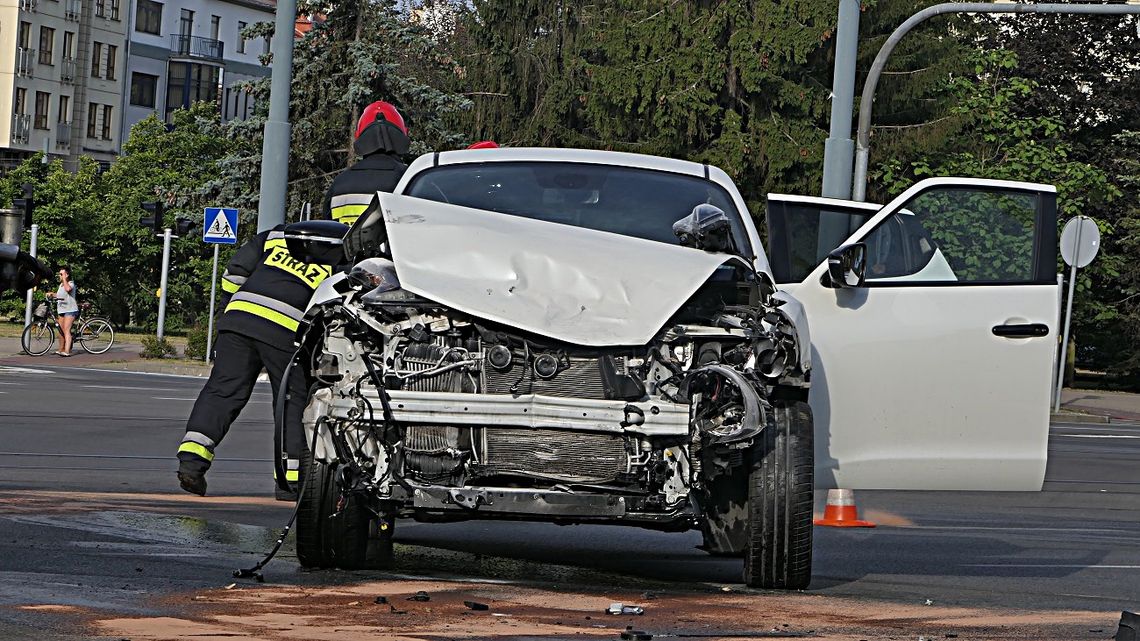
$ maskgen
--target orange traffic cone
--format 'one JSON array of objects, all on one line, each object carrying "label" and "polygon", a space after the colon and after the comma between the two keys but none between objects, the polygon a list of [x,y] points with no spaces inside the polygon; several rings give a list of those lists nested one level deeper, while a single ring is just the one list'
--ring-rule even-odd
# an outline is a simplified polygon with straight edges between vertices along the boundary
[{"label": "orange traffic cone", "polygon": [[875,523],[859,519],[858,512],[853,491],[848,489],[829,489],[827,497],[827,501],[823,519],[814,519],[814,524],[818,526],[845,527],[861,527],[870,528],[877,527]]}]

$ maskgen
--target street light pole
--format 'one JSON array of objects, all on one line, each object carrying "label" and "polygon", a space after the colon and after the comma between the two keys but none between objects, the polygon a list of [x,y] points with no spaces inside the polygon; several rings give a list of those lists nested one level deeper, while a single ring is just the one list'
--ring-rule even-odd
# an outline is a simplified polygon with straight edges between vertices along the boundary
[{"label": "street light pole", "polygon": [[865,200],[870,148],[870,131],[872,119],[872,109],[876,88],[886,62],[898,42],[917,25],[935,16],[950,13],[1030,13],[1120,15],[1140,14],[1140,4],[1049,4],[985,3],[973,2],[969,3],[945,3],[933,6],[912,15],[889,36],[874,60],[867,76],[860,101],[853,188],[853,199],[859,201]]},{"label": "street light pole", "polygon": [[296,0],[279,0],[276,5],[275,30],[272,41],[272,65],[269,115],[264,127],[263,154],[258,213],[258,232],[268,230],[284,222],[291,131],[289,120],[289,109],[292,74],[293,46],[296,15]]},{"label": "street light pole", "polygon": [[[37,257],[37,249],[39,228],[38,224],[33,223],[30,228],[29,254],[33,257]],[[33,302],[33,290],[29,289],[26,295],[26,306],[24,327],[30,326],[32,322]]]},{"label": "street light pole", "polygon": [[852,164],[854,145],[851,136],[860,13],[860,0],[840,0],[838,17],[829,138],[825,141],[822,193],[824,197],[845,199],[850,197]]}]

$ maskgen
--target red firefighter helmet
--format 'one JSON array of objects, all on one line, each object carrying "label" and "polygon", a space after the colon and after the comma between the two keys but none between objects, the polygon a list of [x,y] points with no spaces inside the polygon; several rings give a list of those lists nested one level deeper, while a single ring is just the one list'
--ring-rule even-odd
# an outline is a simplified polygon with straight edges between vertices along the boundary
[{"label": "red firefighter helmet", "polygon": [[487,140],[478,142],[469,145],[467,149],[488,149],[499,148],[499,145],[495,142],[491,140]]},{"label": "red firefighter helmet", "polygon": [[355,137],[359,138],[365,129],[374,122],[383,120],[390,123],[402,131],[405,135],[408,135],[406,126],[402,117],[396,108],[390,103],[383,101],[377,101],[368,105],[364,110],[361,115],[356,128]]}]

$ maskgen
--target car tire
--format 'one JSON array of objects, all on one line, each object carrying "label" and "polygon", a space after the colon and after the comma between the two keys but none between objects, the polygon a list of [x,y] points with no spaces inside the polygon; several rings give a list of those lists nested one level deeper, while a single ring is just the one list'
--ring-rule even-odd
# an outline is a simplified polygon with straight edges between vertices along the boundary
[{"label": "car tire", "polygon": [[748,480],[748,538],[744,561],[744,581],[749,587],[771,589],[804,589],[809,585],[811,578],[813,524],[812,520],[814,476],[813,422],[810,408],[806,402],[791,402],[774,406],[774,419],[769,429],[763,431]]},{"label": "car tire", "polygon": [[331,550],[326,548],[325,541],[332,542],[328,516],[335,510],[335,482],[332,466],[320,461],[315,460],[313,454],[309,453],[301,459],[301,474],[303,489],[299,498],[296,532],[296,543],[298,560],[302,567],[312,569],[333,567]]},{"label": "car tire", "polygon": [[369,508],[366,497],[354,491],[344,496],[344,504],[337,509],[342,496],[336,480],[339,465],[315,460],[311,454],[302,459],[302,478],[309,479],[300,497],[297,521],[297,555],[301,566],[307,568],[337,568],[347,570],[376,569],[390,569],[394,561],[391,520],[384,519],[385,527]]}]

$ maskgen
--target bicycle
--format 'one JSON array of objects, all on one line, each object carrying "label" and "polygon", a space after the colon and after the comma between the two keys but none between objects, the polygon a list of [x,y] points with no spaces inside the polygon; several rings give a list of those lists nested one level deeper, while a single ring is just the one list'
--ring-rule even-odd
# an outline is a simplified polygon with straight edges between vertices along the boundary
[{"label": "bicycle", "polygon": [[[33,322],[25,328],[21,336],[21,346],[26,353],[33,356],[39,356],[48,352],[55,343],[57,332],[62,338],[62,330],[59,326],[58,321],[50,312],[48,301],[41,301],[33,311]],[[100,317],[83,318],[83,314],[90,310],[92,304],[85,302],[80,304],[81,315],[73,326],[73,342],[77,343],[89,354],[102,354],[109,350],[114,341],[114,329],[108,318]]]}]

